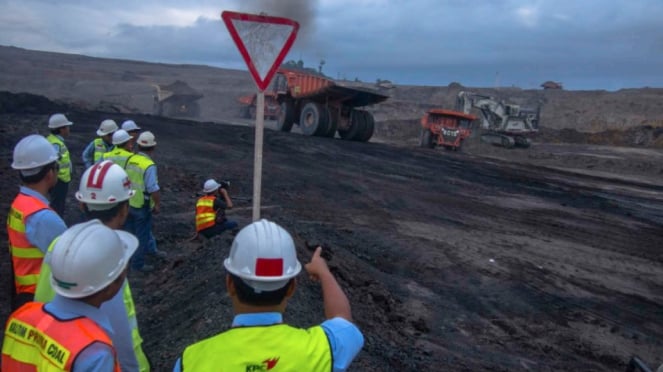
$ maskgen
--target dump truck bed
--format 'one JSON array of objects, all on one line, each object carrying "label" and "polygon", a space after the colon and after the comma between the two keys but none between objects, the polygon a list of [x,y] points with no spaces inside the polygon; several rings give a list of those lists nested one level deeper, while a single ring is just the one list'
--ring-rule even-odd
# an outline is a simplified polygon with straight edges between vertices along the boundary
[{"label": "dump truck bed", "polygon": [[365,88],[343,86],[330,79],[320,75],[314,75],[310,73],[282,69],[279,72],[287,78],[287,83],[291,96],[296,99],[307,99],[325,101],[333,101],[342,102],[348,106],[357,107],[365,106],[382,102],[390,97]]}]

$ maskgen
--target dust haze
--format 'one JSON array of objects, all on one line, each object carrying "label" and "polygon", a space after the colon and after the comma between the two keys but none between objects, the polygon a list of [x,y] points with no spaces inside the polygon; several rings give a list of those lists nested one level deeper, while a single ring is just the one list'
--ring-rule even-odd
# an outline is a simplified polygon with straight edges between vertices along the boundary
[{"label": "dust haze", "polygon": [[319,1],[315,0],[258,0],[260,1],[244,2],[240,5],[240,11],[245,12],[258,14],[263,12],[271,16],[278,16],[292,19],[298,22],[300,26],[296,42],[301,47],[308,47],[311,36],[315,30],[315,26],[314,22],[316,9],[318,8]]}]

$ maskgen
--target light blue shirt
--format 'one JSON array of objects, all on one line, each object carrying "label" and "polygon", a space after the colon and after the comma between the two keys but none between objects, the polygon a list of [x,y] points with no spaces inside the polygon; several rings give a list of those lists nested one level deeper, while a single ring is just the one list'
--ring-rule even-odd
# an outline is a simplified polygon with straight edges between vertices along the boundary
[{"label": "light blue shirt", "polygon": [[[57,213],[50,209],[43,209],[27,217],[25,222],[26,226],[26,239],[46,255],[49,246],[53,240],[64,232],[67,228],[65,223]],[[49,205],[48,199],[38,192],[25,186],[20,186],[20,193],[35,197]]]},{"label": "light blue shirt", "polygon": [[[343,318],[337,317],[331,319],[325,320],[321,325],[329,341],[333,360],[333,372],[341,372],[346,370],[364,345],[364,340],[363,335],[356,325]],[[234,319],[231,327],[248,326],[261,326],[282,323],[282,314],[275,312],[265,313],[237,314]],[[182,372],[181,359],[179,357],[174,366],[173,372]]]},{"label": "light blue shirt", "polygon": [[[87,145],[82,154],[82,159],[85,165],[86,169],[93,165],[95,163],[94,159],[95,147],[94,140]],[[109,144],[102,140],[103,143],[107,153],[109,151],[113,148],[113,144]]]},{"label": "light blue shirt", "polygon": [[[80,301],[66,298],[56,294],[53,300],[45,305],[45,309],[59,319],[68,320],[83,316],[89,318],[103,329],[109,337],[112,337],[113,330],[107,317],[99,309]],[[99,342],[95,342],[81,352],[75,361],[72,368],[72,372],[110,372],[114,371],[115,356],[112,347],[106,344]]]},{"label": "light blue shirt", "polygon": [[100,308],[101,312],[106,315],[114,333],[110,336],[115,347],[122,372],[138,372],[139,368],[132,342],[132,325],[130,322],[124,302],[124,290],[128,283],[126,279],[124,284],[114,297],[108,301],[103,303]]},{"label": "light blue shirt", "polygon": [[[148,193],[152,193],[160,190],[158,183],[158,177],[156,163],[155,165],[148,167],[145,172],[144,176],[145,188]],[[142,152],[139,152],[140,155],[144,156],[149,159],[152,160],[150,156]]]}]

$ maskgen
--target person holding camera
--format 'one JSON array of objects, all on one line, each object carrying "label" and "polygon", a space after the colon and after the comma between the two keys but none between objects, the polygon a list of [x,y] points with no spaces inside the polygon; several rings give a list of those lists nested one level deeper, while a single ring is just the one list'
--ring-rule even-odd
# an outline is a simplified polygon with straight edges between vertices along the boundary
[{"label": "person holding camera", "polygon": [[238,226],[237,222],[228,220],[225,215],[225,209],[233,209],[233,204],[228,192],[230,184],[228,181],[221,181],[220,183],[213,179],[208,179],[204,184],[203,191],[204,195],[197,200],[196,207],[196,215],[195,219],[196,227],[196,233],[201,234],[207,238],[220,234],[227,230],[236,230]]}]

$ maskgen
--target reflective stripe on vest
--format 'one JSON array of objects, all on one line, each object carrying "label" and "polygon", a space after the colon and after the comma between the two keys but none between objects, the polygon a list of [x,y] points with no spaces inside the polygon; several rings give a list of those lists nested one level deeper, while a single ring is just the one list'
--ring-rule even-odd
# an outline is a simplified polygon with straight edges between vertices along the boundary
[{"label": "reflective stripe on vest", "polygon": [[198,199],[196,206],[196,217],[195,215],[196,231],[198,232],[205,229],[209,228],[215,225],[216,213],[213,207],[216,197],[212,195],[207,195]]},{"label": "reflective stripe on vest", "polygon": [[155,163],[149,158],[140,154],[136,154],[130,158],[126,165],[125,169],[132,184],[132,188],[135,190],[135,194],[130,200],[130,206],[134,208],[142,208],[145,203],[146,186],[145,185],[144,176],[147,169]]},{"label": "reflective stripe on vest", "polygon": [[279,324],[268,326],[238,327],[191,345],[185,349],[182,358],[182,371],[265,371],[274,368],[274,370],[325,372],[332,371],[332,359],[330,347],[326,334],[320,326],[315,326],[308,329],[301,329],[292,327],[286,324]]},{"label": "reflective stripe on vest", "polygon": [[58,179],[64,182],[71,182],[71,165],[70,154],[64,142],[57,136],[53,134],[47,135],[47,139],[50,143],[59,145],[59,154],[60,158],[58,162],[60,168],[58,174]]},{"label": "reflective stripe on vest", "polygon": [[53,289],[50,282],[50,277],[51,271],[49,263],[51,253],[59,237],[56,237],[49,246],[41,266],[40,273],[36,286],[34,297],[34,301],[46,303],[52,301],[55,295],[55,291]]},{"label": "reflective stripe on vest", "polygon": [[[142,349],[142,344],[143,340],[140,336],[134,303],[128,279],[123,286],[122,297],[123,295],[123,301],[127,314],[129,325],[131,329],[133,351],[138,362],[139,366],[139,372],[150,372],[150,367],[149,362]],[[55,292],[52,287],[50,281],[50,273],[51,271],[48,258],[55,244],[59,238],[58,236],[50,245],[46,257],[41,267],[41,272],[35,293],[34,301],[46,303],[52,301],[55,295]]]},{"label": "reflective stripe on vest", "polygon": [[135,307],[130,287],[128,281],[125,282],[123,293],[123,298],[129,321],[131,329],[132,344],[135,356],[139,366],[139,372],[150,372],[150,364],[142,348],[142,344],[143,340],[139,332],[136,314]]},{"label": "reflective stripe on vest", "polygon": [[123,148],[116,146],[111,150],[103,154],[102,157],[105,160],[110,160],[124,168],[127,164],[128,159],[134,155],[133,153]]},{"label": "reflective stripe on vest", "polygon": [[12,259],[14,274],[15,285],[17,293],[34,293],[38,279],[44,255],[39,249],[29,242],[25,233],[26,227],[25,222],[28,217],[41,210],[49,209],[49,206],[41,200],[35,197],[21,193],[19,193],[11,205],[7,221],[7,230],[9,241],[9,248]]},{"label": "reflective stripe on vest", "polygon": [[[34,302],[29,302],[13,313],[7,322],[2,350],[2,369],[8,371],[29,371],[50,372],[71,371],[77,356],[92,343],[101,342],[113,347],[111,340],[102,328],[89,318],[81,317],[68,320],[59,320],[43,308],[45,304]],[[116,357],[114,371],[119,372],[120,367]]]},{"label": "reflective stripe on vest", "polygon": [[94,153],[93,154],[93,160],[95,163],[102,159],[104,154],[108,152],[109,150],[106,144],[102,138],[96,138],[93,142]]}]

